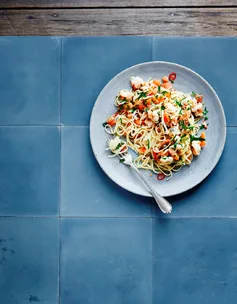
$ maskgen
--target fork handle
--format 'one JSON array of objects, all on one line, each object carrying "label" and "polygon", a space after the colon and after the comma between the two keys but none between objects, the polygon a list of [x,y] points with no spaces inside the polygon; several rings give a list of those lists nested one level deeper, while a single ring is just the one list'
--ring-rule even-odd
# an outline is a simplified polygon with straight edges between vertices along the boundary
[{"label": "fork handle", "polygon": [[156,202],[163,213],[170,213],[172,211],[172,207],[170,203],[163,197],[158,194],[153,188],[153,187],[148,184],[148,182],[147,182],[139,171],[134,164],[130,164],[131,167],[133,168],[143,181],[144,183],[147,187],[153,196]]}]

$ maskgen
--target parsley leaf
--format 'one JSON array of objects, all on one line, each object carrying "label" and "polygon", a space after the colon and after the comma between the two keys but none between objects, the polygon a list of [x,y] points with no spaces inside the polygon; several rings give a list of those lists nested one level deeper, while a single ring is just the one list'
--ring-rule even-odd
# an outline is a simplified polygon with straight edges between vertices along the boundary
[{"label": "parsley leaf", "polygon": [[161,107],[161,110],[165,110],[165,106],[163,104]]},{"label": "parsley leaf", "polygon": [[150,140],[148,138],[148,149],[150,149]]},{"label": "parsley leaf", "polygon": [[147,96],[145,92],[141,92],[139,96],[138,95],[138,99],[139,99],[143,98]]},{"label": "parsley leaf", "polygon": [[205,141],[205,138],[197,137],[196,137],[192,135],[190,135],[190,139],[191,143],[193,141]]},{"label": "parsley leaf", "polygon": [[158,91],[160,94],[160,88],[162,87],[158,86]]},{"label": "parsley leaf", "polygon": [[206,107],[205,108],[203,112],[204,115],[207,115],[209,111],[208,111]]},{"label": "parsley leaf", "polygon": [[205,115],[204,120],[208,120],[208,116],[206,116]]},{"label": "parsley leaf", "polygon": [[191,96],[195,97],[197,94],[196,93],[192,91],[191,94]]},{"label": "parsley leaf", "polygon": [[187,130],[193,130],[194,126],[188,125],[190,126],[186,126],[183,120],[182,119],[179,123],[182,128],[182,129]]},{"label": "parsley leaf", "polygon": [[122,125],[122,118],[120,118],[120,122]]},{"label": "parsley leaf", "polygon": [[181,107],[182,107],[181,101],[180,103],[177,99],[176,101],[175,101],[178,106]]},{"label": "parsley leaf", "polygon": [[118,150],[122,145],[120,142],[116,147],[115,150]]},{"label": "parsley leaf", "polygon": [[177,135],[174,135],[172,139],[171,138],[171,142],[174,141]]}]

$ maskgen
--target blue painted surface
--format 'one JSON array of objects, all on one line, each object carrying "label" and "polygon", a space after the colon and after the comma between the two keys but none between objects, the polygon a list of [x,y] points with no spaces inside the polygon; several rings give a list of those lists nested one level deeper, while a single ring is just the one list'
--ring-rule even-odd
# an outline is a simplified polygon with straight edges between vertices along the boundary
[{"label": "blue painted surface", "polygon": [[212,86],[217,93],[223,105],[225,112],[227,121],[227,125],[233,126],[237,126],[237,105],[235,95],[237,62],[236,58],[237,38],[204,37],[200,38],[192,37],[167,37],[169,38],[155,37],[153,43],[153,60],[161,60],[173,62],[183,65],[190,68],[198,73],[206,79]]},{"label": "blue painted surface", "polygon": [[58,124],[59,118],[60,68],[61,38],[37,37],[8,37],[0,39],[0,90],[1,94],[0,107],[0,125],[43,125],[47,124],[52,125]]},{"label": "blue painted surface", "polygon": [[[169,200],[173,205],[172,217],[181,216],[227,216],[237,216],[237,162],[233,161],[233,151],[237,151],[237,128],[229,127],[227,129],[227,140],[223,154],[219,162],[213,172],[201,184],[185,193],[169,198]],[[158,216],[163,216],[156,206],[153,203],[153,215]]]},{"label": "blue painted surface", "polygon": [[58,303],[58,283],[59,249],[59,219],[31,218],[0,218],[0,304],[24,304],[34,302],[45,304],[54,304]]},{"label": "blue painted surface", "polygon": [[61,212],[62,216],[122,216],[151,216],[151,199],[135,195],[119,187],[106,176],[98,164],[93,154],[89,140],[89,131],[87,127],[62,127],[62,169]]},{"label": "blue painted surface", "polygon": [[[0,304],[21,304],[32,303],[55,304],[67,304],[141,303],[190,304],[230,304],[234,303],[237,295],[236,283],[237,279],[235,234],[237,223],[237,174],[235,156],[237,145],[237,109],[234,91],[237,78],[236,67],[237,38],[161,38],[139,37],[63,38],[59,38],[41,37],[0,37],[0,44],[0,206]],[[139,197],[119,188],[102,171],[93,156],[89,142],[88,129],[90,113],[97,96],[102,88],[115,74],[132,65],[153,59],[175,61],[196,70],[210,82],[221,98],[227,117],[227,143],[222,158],[213,173],[200,185],[191,191],[170,199],[174,206],[173,215],[164,217],[158,210],[152,199]]]},{"label": "blue painted surface", "polygon": [[62,220],[61,283],[60,281],[61,299],[61,304],[69,304],[85,303],[89,304],[98,303],[109,303],[118,304],[122,303],[133,304],[142,304],[151,303],[151,219],[137,218],[132,219],[118,218],[114,219],[66,219]]},{"label": "blue painted surface", "polygon": [[178,303],[207,304],[213,303],[220,304],[235,303],[236,299],[237,265],[237,254],[236,256],[237,245],[235,241],[237,225],[237,220],[224,218],[220,219],[196,218],[184,219],[158,219],[153,221],[153,252],[154,256],[153,279],[153,303],[168,304]]},{"label": "blue painted surface", "polygon": [[60,136],[58,127],[0,127],[0,215],[57,215],[58,211],[60,186]]},{"label": "blue painted surface", "polygon": [[83,38],[63,38],[62,71],[62,125],[80,125],[85,126],[89,124],[89,120],[93,106],[98,95],[105,85],[117,74],[123,70],[133,65],[147,61],[151,61],[151,37],[100,37],[92,38],[85,37]]}]

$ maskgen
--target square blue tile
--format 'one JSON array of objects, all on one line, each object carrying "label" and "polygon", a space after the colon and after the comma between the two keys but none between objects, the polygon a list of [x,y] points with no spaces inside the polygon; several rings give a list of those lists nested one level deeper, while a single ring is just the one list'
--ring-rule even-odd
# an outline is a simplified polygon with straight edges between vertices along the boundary
[{"label": "square blue tile", "polygon": [[56,37],[2,37],[0,40],[0,89],[1,94],[0,109],[0,125],[6,125],[47,124],[54,125],[59,123],[60,85],[60,67],[61,45],[61,39]]},{"label": "square blue tile", "polygon": [[227,121],[227,125],[232,126],[237,126],[237,111],[236,94],[235,90],[237,81],[237,73],[236,75],[237,65],[236,55],[237,51],[237,38],[204,37],[170,37],[164,38],[158,37],[154,37],[153,46],[153,60],[160,60],[169,61],[181,64],[190,68],[197,72],[207,80],[213,87],[220,98],[225,110]]},{"label": "square blue tile", "polygon": [[116,74],[129,67],[136,64],[147,61],[151,61],[151,37],[95,37],[93,38],[87,37],[75,38],[62,38],[63,47],[62,58],[62,125],[82,125],[87,126],[89,123],[89,119],[91,112],[93,106],[99,93],[111,78],[113,78]]},{"label": "square blue tile", "polygon": [[[227,216],[237,216],[237,162],[233,161],[233,157],[237,148],[237,128],[229,127],[227,129],[227,139],[225,148],[222,157],[214,170],[201,184],[187,192],[167,199],[173,204],[173,213],[169,216]],[[159,216],[163,216],[155,205],[153,205],[153,214]]]},{"label": "square blue tile", "polygon": [[59,238],[59,223],[57,219],[27,218],[0,218],[0,304],[23,304],[33,302],[48,304],[58,304],[58,299]]},{"label": "square blue tile", "polygon": [[236,241],[237,219],[196,219],[155,219],[153,225],[153,253],[154,257],[153,280],[153,303],[168,304],[180,303],[187,304],[208,304],[212,303],[219,304],[236,303],[237,291],[236,285],[237,279],[237,245]]},{"label": "square blue tile", "polygon": [[61,175],[61,216],[82,216],[86,217],[91,216],[151,216],[151,199],[135,195],[121,188],[108,178],[99,166],[93,154],[89,140],[89,132],[87,127],[62,127],[62,148]]},{"label": "square blue tile", "polygon": [[136,218],[130,219],[121,218],[111,219],[63,219],[61,228],[62,234],[61,253],[60,290],[61,304],[76,304],[80,303],[93,304],[95,303],[100,304],[108,303],[119,304],[123,303],[130,304],[151,304],[151,219],[141,219]]},{"label": "square blue tile", "polygon": [[0,127],[0,194],[0,215],[54,215],[58,214],[58,210],[60,190],[60,132],[58,127]]}]

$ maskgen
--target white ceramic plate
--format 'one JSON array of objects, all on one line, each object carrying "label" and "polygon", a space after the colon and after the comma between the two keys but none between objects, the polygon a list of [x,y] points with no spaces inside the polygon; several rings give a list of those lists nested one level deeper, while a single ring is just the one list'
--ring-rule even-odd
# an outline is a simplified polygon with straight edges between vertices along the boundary
[{"label": "white ceramic plate", "polygon": [[183,167],[178,173],[174,173],[172,178],[168,181],[158,181],[155,174],[150,176],[151,171],[141,170],[142,173],[152,186],[163,196],[170,196],[178,194],[193,188],[208,176],[217,164],[222,153],[224,147],[226,136],[226,121],[222,105],[217,95],[211,86],[199,75],[193,71],[183,66],[177,64],[166,62],[148,62],[133,66],[123,71],[112,79],[103,89],[97,99],[92,112],[90,124],[90,138],[93,151],[96,158],[104,172],[116,183],[127,190],[140,195],[147,196],[151,196],[140,180],[132,170],[125,165],[121,164],[117,158],[108,158],[109,152],[105,151],[107,134],[101,124],[112,114],[117,110],[114,104],[115,95],[122,89],[130,89],[130,85],[129,81],[131,76],[139,76],[146,80],[150,77],[161,79],[163,75],[168,75],[172,72],[176,72],[177,76],[174,86],[178,91],[189,92],[194,91],[204,96],[204,101],[209,111],[208,116],[209,127],[206,133],[207,146],[202,151],[199,157],[195,158],[191,165]]}]

